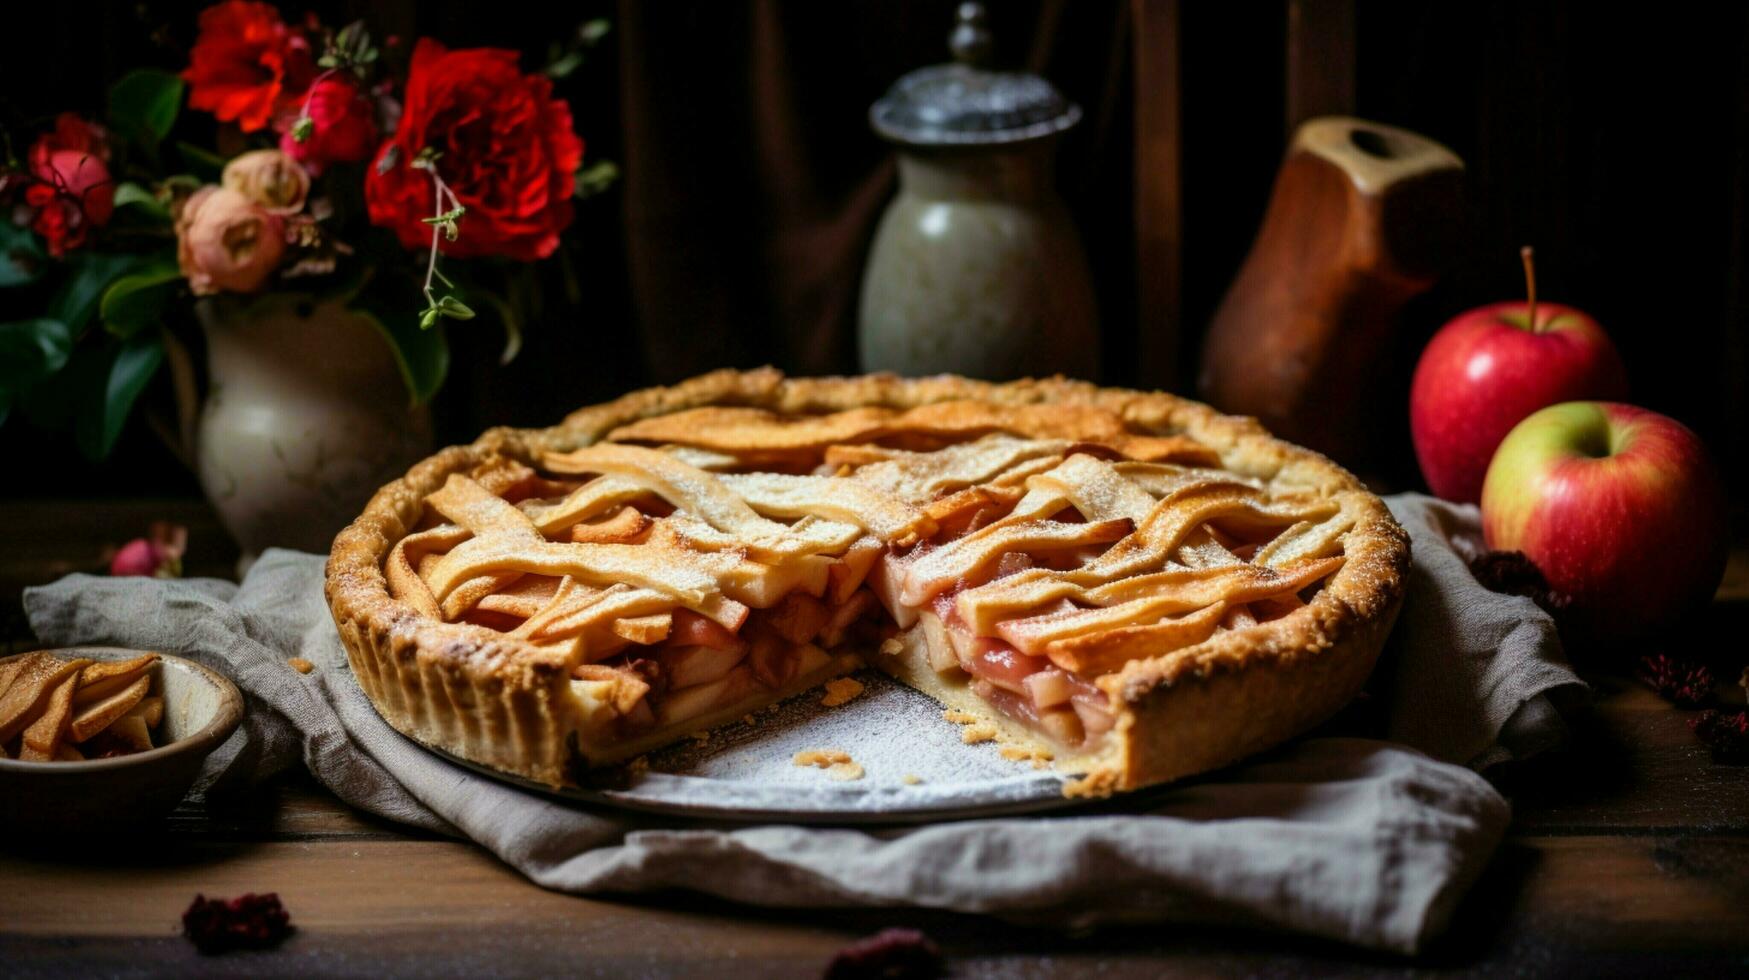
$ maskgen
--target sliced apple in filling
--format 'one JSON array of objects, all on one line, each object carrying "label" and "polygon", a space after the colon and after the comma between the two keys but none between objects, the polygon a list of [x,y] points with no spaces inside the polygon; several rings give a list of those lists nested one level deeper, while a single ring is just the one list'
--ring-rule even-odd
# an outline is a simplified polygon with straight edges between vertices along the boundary
[{"label": "sliced apple in filling", "polygon": [[570,666],[581,748],[592,764],[624,758],[803,690],[869,661],[950,706],[991,721],[1009,736],[1041,742],[1060,761],[1097,755],[1120,720],[1108,696],[1117,673],[1133,660],[1160,657],[1291,613],[1342,565],[1343,514],[1316,496],[1268,495],[1258,479],[1217,470],[1219,459],[1183,437],[1128,434],[1116,417],[1026,411],[1031,439],[1004,433],[1001,418],[943,411],[871,409],[778,422],[753,410],[719,408],[683,420],[671,415],[626,427],[609,442],[544,457],[538,469],[501,461],[456,475],[428,498],[425,519],[391,551],[383,571],[393,593],[418,612],[511,635]]}]

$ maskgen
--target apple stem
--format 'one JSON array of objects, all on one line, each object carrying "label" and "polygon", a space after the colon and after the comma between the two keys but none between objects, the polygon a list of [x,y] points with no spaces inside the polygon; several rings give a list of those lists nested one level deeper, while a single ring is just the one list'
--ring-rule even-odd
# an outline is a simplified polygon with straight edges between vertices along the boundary
[{"label": "apple stem", "polygon": [[1528,316],[1531,333],[1541,333],[1542,331],[1537,319],[1536,298],[1536,284],[1534,264],[1534,251],[1530,245],[1521,246],[1520,253],[1525,275],[1528,298]]}]

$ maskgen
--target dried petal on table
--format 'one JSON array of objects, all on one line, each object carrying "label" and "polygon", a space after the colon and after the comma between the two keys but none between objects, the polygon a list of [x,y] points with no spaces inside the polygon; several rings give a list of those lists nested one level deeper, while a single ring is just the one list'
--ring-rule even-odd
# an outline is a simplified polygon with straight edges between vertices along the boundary
[{"label": "dried petal on table", "polygon": [[1749,763],[1749,710],[1727,712],[1714,709],[1701,712],[1690,721],[1691,728],[1704,744],[1709,747],[1716,762],[1740,765]]},{"label": "dried petal on table", "polygon": [[914,978],[924,980],[943,976],[944,964],[940,948],[922,932],[912,929],[890,928],[856,941],[840,950],[828,964],[823,973],[823,980],[846,980]]},{"label": "dried petal on table", "polygon": [[1662,652],[1642,657],[1637,672],[1638,678],[1661,697],[1681,707],[1697,707],[1710,700],[1714,682],[1711,670],[1704,664],[1678,659]]},{"label": "dried petal on table", "polygon": [[184,935],[204,954],[214,954],[236,949],[261,949],[275,946],[295,930],[276,893],[250,894],[231,899],[208,899],[199,893],[182,917]]}]

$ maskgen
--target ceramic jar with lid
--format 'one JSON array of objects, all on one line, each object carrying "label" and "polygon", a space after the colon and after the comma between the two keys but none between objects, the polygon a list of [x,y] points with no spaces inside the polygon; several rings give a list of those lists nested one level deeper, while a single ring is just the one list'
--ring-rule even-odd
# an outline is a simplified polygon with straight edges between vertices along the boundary
[{"label": "ceramic jar with lid", "polygon": [[1097,317],[1087,260],[1065,206],[1054,188],[1054,156],[1060,136],[1079,121],[1082,111],[1042,77],[987,68],[992,45],[982,4],[964,3],[950,41],[955,62],[916,70],[900,78],[869,111],[873,130],[898,147],[899,190],[879,223],[861,288],[858,347],[863,369],[913,375],[948,372],[995,380],[1056,374],[1093,378],[1100,362]]}]

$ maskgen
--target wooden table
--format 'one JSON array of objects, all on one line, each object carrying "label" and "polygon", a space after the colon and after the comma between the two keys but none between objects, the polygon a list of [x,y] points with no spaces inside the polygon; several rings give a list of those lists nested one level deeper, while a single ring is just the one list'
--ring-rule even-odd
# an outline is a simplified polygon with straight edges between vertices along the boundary
[{"label": "wooden table", "polygon": [[[1717,976],[1749,970],[1749,768],[1714,764],[1679,712],[1630,679],[1593,676],[1597,704],[1569,748],[1502,776],[1516,813],[1511,834],[1435,950],[1413,961],[1290,936],[1162,925],[1070,935],[967,915],[897,911],[757,910],[683,893],[596,901],[542,891],[477,847],[417,833],[358,814],[301,773],[222,805],[192,798],[157,832],[92,852],[49,841],[21,842],[0,853],[0,975],[225,974],[260,976],[563,974],[621,976],[785,977],[814,975],[845,942],[892,924],[920,927],[943,945],[957,976],[1260,974],[1280,976],[1430,973],[1491,976],[1672,974]],[[95,564],[102,545],[136,535],[156,516],[191,526],[190,573],[224,574],[233,558],[203,505],[175,501],[90,505],[0,503],[0,525],[11,538],[0,555],[0,600],[18,637],[17,589]],[[196,892],[226,897],[248,891],[278,891],[299,931],[278,950],[202,959],[178,933],[180,914]],[[1740,642],[1749,620],[1749,561],[1739,554],[1711,620]]]}]

